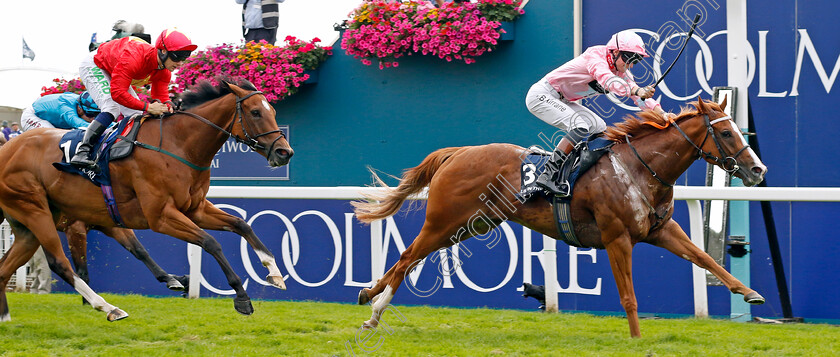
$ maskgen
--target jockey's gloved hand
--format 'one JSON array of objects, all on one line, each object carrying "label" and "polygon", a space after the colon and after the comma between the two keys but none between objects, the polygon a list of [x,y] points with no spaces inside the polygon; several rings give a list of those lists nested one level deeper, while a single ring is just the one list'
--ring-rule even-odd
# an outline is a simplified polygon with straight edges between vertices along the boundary
[{"label": "jockey's gloved hand", "polygon": [[648,86],[644,87],[639,87],[634,90],[632,94],[638,95],[641,99],[645,99],[652,98],[655,93],[655,88],[651,86]]},{"label": "jockey's gloved hand", "polygon": [[152,115],[160,115],[164,113],[172,112],[172,108],[170,107],[166,104],[159,102],[149,103],[146,112]]}]

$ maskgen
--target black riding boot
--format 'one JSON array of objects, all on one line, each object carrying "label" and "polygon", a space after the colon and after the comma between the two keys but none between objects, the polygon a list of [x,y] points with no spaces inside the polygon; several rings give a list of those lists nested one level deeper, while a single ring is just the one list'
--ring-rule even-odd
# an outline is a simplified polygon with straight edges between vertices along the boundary
[{"label": "black riding boot", "polygon": [[564,187],[560,187],[559,179],[560,173],[560,167],[574,147],[573,143],[566,138],[563,138],[547,162],[543,171],[536,181],[537,185],[543,188],[550,193],[559,196],[567,196],[571,193],[566,191],[568,190],[568,186]]},{"label": "black riding boot", "polygon": [[83,168],[89,168],[91,169],[96,167],[95,157],[91,157],[91,152],[98,137],[103,133],[107,126],[95,120],[91,122],[86,131],[82,142],[79,147],[76,153],[70,162],[72,165]]}]

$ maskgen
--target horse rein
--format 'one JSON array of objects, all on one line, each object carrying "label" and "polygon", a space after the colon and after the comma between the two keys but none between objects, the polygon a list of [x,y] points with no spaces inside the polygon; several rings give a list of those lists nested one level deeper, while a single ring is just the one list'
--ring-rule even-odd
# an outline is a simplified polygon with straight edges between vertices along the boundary
[{"label": "horse rein", "polygon": [[[250,135],[244,123],[244,112],[241,103],[252,96],[264,93],[261,91],[254,91],[241,98],[234,93],[236,97],[236,111],[235,118],[226,129],[221,127],[201,116],[187,111],[177,111],[176,114],[183,114],[196,119],[224,133],[229,137],[233,138],[236,142],[244,144],[255,151],[262,150],[267,154],[271,152],[277,141],[282,138],[285,138],[285,134],[280,130],[274,130],[258,134],[254,136]],[[274,133],[281,133],[271,144],[267,151],[265,146],[259,143],[256,139],[263,136]],[[232,133],[233,126],[237,119],[246,137],[246,139]]]},{"label": "horse rein", "polygon": [[[706,128],[706,134],[700,145],[695,144],[673,119],[667,122],[665,126],[650,122],[644,123],[655,127],[659,129],[666,129],[672,122],[673,125],[688,142],[699,152],[699,156],[703,158],[711,161],[718,165],[730,175],[739,169],[736,158],[745,150],[751,146],[746,145],[733,155],[729,157],[719,142],[718,135],[713,129],[713,125],[721,121],[732,120],[731,116],[727,115],[710,121],[709,114],[703,114]],[[672,187],[674,185],[664,182],[641,157],[636,149],[630,142],[629,136],[625,136],[626,142],[643,165],[659,182],[666,186]],[[721,157],[716,156],[710,152],[703,151],[701,147],[705,144],[710,134],[717,149]]]}]

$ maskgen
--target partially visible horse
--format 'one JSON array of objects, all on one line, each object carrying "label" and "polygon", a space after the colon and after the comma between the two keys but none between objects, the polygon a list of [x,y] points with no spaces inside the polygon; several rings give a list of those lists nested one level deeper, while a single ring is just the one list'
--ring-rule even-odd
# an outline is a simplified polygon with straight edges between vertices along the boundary
[{"label": "partially visible horse", "polygon": [[[582,246],[607,250],[622,305],[626,312],[632,337],[641,337],[632,274],[632,248],[636,243],[643,242],[661,247],[713,273],[734,293],[741,294],[749,304],[762,304],[765,298],[740,282],[692,243],[680,226],[673,220],[673,184],[698,157],[720,166],[743,180],[748,187],[763,181],[767,169],[747,144],[737,126],[721,109],[726,105],[706,102],[698,98],[694,110],[685,110],[670,121],[652,112],[643,112],[607,129],[606,138],[615,142],[610,151],[581,176],[575,185],[571,202],[571,218],[575,233]],[[508,219],[541,233],[558,239],[560,235],[549,202],[543,199],[522,200],[515,196],[519,187],[522,159],[529,150],[510,144],[491,144],[480,146],[444,148],[431,153],[419,166],[409,169],[403,174],[399,185],[381,196],[370,196],[368,202],[354,202],[356,215],[360,221],[369,222],[387,217],[397,212],[407,198],[429,186],[425,223],[412,244],[402,253],[398,262],[371,288],[361,289],[358,304],[372,303],[373,314],[365,325],[374,327],[405,277],[418,262],[437,250],[453,245],[479,232],[486,232]],[[491,221],[470,218],[480,211],[485,212]],[[493,193],[489,186],[513,188]],[[488,209],[491,202],[497,210]]]},{"label": "partially visible horse", "polygon": [[116,227],[104,227],[89,225],[79,220],[71,220],[62,214],[57,222],[56,228],[65,234],[76,274],[86,283],[90,283],[87,265],[87,239],[89,230],[97,230],[116,241],[149,269],[158,281],[166,284],[167,288],[178,291],[186,289],[189,277],[169,274],[158,265],[138,239],[134,230]]},{"label": "partially visible horse", "polygon": [[[244,237],[269,272],[266,282],[282,289],[286,288],[273,256],[245,221],[220,210],[205,199],[210,183],[210,170],[198,170],[193,167],[208,167],[217,152],[230,136],[267,158],[269,165],[275,167],[287,164],[294,152],[275,121],[275,111],[262,94],[248,82],[232,83],[222,81],[217,87],[203,81],[183,96],[184,112],[179,112],[162,119],[148,120],[140,129],[136,141],[161,147],[159,151],[136,148],[131,157],[109,163],[117,205],[126,227],[134,229],[150,229],[200,246],[217,260],[236,296],[234,300],[234,309],[243,314],[253,314],[253,307],[240,279],[222,253],[220,244],[203,229],[232,231]],[[128,317],[124,311],[106,302],[75,274],[63,250],[54,226],[59,213],[67,214],[69,218],[104,227],[114,226],[98,187],[89,183],[86,178],[56,170],[51,164],[61,161],[63,153],[57,143],[65,131],[56,129],[36,129],[24,133],[0,149],[0,207],[11,225],[16,237],[10,249],[0,260],[0,321],[10,320],[5,288],[12,273],[32,256],[39,245],[43,246],[54,271],[74,288],[98,310],[106,312],[109,321]]]}]

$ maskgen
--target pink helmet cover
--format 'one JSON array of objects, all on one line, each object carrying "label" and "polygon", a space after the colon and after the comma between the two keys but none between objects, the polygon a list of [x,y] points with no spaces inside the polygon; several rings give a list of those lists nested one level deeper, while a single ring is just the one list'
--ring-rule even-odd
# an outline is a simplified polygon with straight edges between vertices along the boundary
[{"label": "pink helmet cover", "polygon": [[645,49],[644,43],[640,36],[634,32],[629,30],[625,30],[614,34],[606,44],[607,49],[612,50],[619,49],[617,50],[636,53],[645,57],[649,57]]}]

